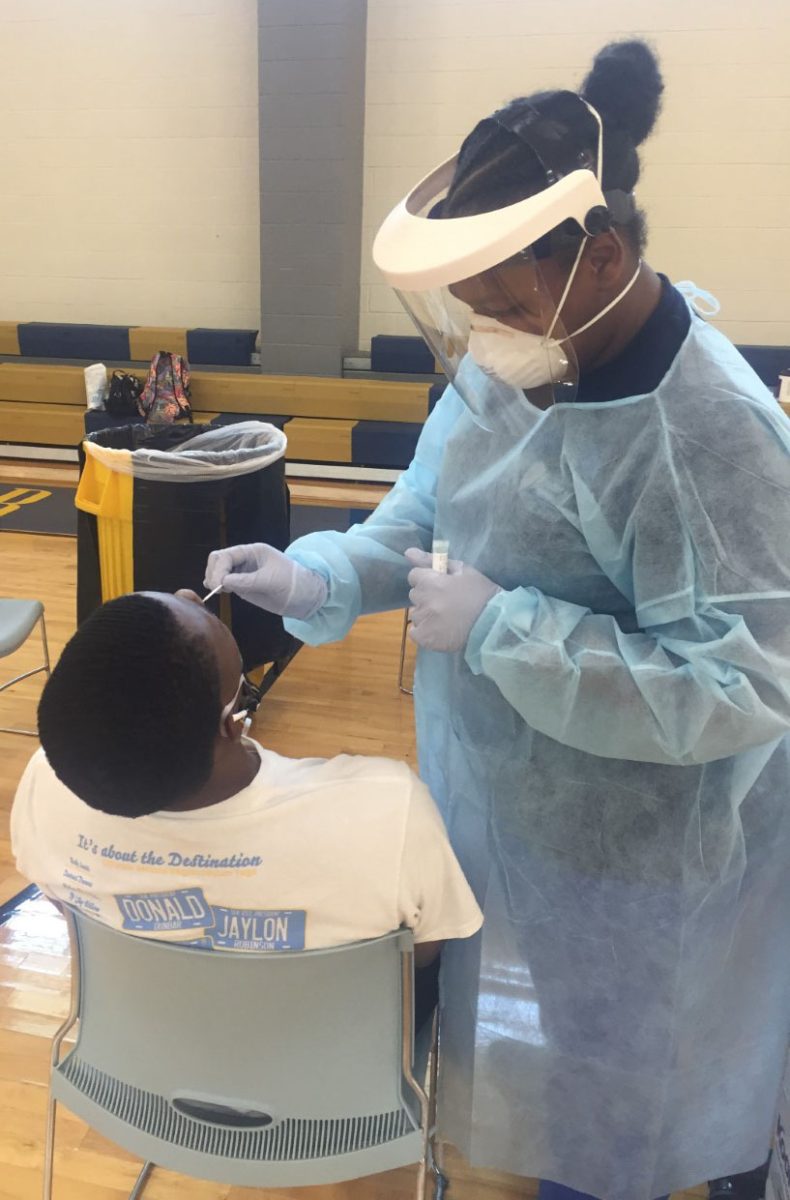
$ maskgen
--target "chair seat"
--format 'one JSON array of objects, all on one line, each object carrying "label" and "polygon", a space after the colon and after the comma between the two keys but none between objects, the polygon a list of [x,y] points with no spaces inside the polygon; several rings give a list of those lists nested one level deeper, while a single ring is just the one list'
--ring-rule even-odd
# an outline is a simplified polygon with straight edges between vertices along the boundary
[{"label": "chair seat", "polygon": [[0,599],[0,657],[7,656],[22,646],[43,614],[44,605],[38,600]]}]

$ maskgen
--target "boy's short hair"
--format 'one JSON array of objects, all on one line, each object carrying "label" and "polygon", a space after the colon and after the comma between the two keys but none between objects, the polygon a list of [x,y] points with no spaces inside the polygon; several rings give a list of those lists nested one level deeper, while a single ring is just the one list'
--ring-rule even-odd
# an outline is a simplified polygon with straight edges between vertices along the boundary
[{"label": "boy's short hair", "polygon": [[105,603],[83,622],[66,647],[42,693],[38,715],[41,744],[57,777],[89,806],[109,814],[134,818],[167,808],[196,792],[210,777],[221,710],[220,672],[212,649],[184,627],[167,605],[148,595],[133,594]]}]

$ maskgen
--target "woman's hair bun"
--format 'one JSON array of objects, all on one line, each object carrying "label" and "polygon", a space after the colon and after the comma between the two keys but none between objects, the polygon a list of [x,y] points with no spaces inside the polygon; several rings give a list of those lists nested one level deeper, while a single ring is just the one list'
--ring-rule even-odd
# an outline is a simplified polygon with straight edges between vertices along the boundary
[{"label": "woman's hair bun", "polygon": [[628,134],[635,145],[641,144],[648,136],[653,128],[659,113],[664,86],[657,57],[647,44],[639,39],[611,43],[602,48],[595,57],[592,67],[581,88],[581,94],[598,112],[605,126],[614,127]]}]

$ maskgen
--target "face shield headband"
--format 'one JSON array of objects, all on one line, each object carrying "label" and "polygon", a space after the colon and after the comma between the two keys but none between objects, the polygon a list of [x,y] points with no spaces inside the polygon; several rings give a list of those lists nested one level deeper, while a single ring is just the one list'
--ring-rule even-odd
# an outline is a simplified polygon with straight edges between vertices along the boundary
[{"label": "face shield headband", "polygon": [[[504,427],[515,436],[523,430],[532,404],[540,408],[575,399],[578,370],[570,340],[575,331],[565,332],[559,319],[587,240],[633,212],[633,199],[624,193],[602,193],[602,127],[598,114],[579,97],[567,92],[563,103],[583,107],[589,132],[589,115],[594,116],[598,131],[596,159],[566,124],[548,119],[530,105],[514,116],[501,112],[488,119],[528,146],[548,184],[539,193],[495,210],[458,217],[441,217],[442,208],[455,174],[456,158],[442,165],[418,185],[385,220],[374,244],[374,258],[479,424],[487,430]],[[558,304],[553,297],[540,269],[540,257],[551,253],[550,233],[571,220],[582,233],[577,255]],[[582,328],[588,328],[625,295],[626,290]]]},{"label": "face shield headband", "polygon": [[[556,123],[546,120],[536,109],[529,107],[512,118],[503,113],[496,113],[490,120],[520,139],[535,154],[545,172],[549,188],[561,178],[564,173],[580,168],[594,169],[588,150],[573,147],[567,138],[557,137]],[[617,189],[603,192],[603,128],[600,116],[594,107],[576,96],[595,119],[598,131],[598,143],[595,167],[597,181],[605,202],[605,212],[589,213],[573,265],[545,339],[550,341],[576,275],[587,238],[631,219],[636,210],[633,194]],[[642,265],[640,260],[629,282],[611,302],[586,323],[561,339],[554,339],[555,347],[586,331],[618,304],[636,282]],[[530,247],[536,260],[551,255],[551,241],[548,232]]]},{"label": "face shield headband", "polygon": [[458,160],[455,155],[426,176],[390,213],[379,230],[373,246],[373,259],[393,289],[406,293],[447,286],[480,273],[518,254],[526,247],[543,250],[534,257],[545,256],[547,234],[570,219],[588,236],[594,236],[629,218],[635,210],[632,195],[621,191],[602,192],[603,125],[596,110],[580,97],[568,92],[567,96],[595,119],[599,134],[595,165],[589,151],[579,146],[566,127],[546,117],[531,106],[514,117],[501,111],[488,119],[525,143],[537,160],[548,185],[537,194],[495,210],[467,216],[436,219],[452,184]]}]

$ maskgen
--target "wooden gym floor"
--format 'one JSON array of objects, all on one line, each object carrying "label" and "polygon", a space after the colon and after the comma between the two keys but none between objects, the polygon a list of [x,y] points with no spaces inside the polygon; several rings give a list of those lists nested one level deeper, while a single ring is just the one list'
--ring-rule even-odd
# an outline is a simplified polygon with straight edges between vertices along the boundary
[{"label": "wooden gym floor", "polygon": [[[343,644],[303,649],[263,702],[252,731],[263,744],[288,756],[329,756],[339,753],[386,755],[415,762],[412,704],[396,687],[401,626],[400,613],[363,618]],[[68,955],[63,922],[44,899],[25,906],[0,928],[0,1200],[31,1200],[40,1194],[49,1039],[67,1011]],[[53,663],[75,627],[76,539],[3,532],[0,536],[0,589],[5,597],[38,598],[44,602]],[[122,1200],[128,1195],[140,1165],[135,1160],[60,1109],[54,1200]],[[354,1200],[411,1200],[414,1184],[414,1169],[406,1169],[345,1184],[294,1190],[263,1190],[223,1187],[156,1170],[145,1190],[148,1200]],[[7,819],[16,784],[37,741],[0,733],[0,905],[28,883],[13,868]],[[452,1200],[517,1200],[535,1195],[532,1183],[497,1173],[472,1170],[458,1155],[448,1156]],[[291,484],[294,497],[315,505],[374,504],[383,489],[309,482]],[[0,482],[65,486],[76,482],[76,467],[0,463]],[[41,675],[0,695],[0,725],[34,722]],[[39,663],[36,634],[14,658],[1,664],[0,682]]]}]

